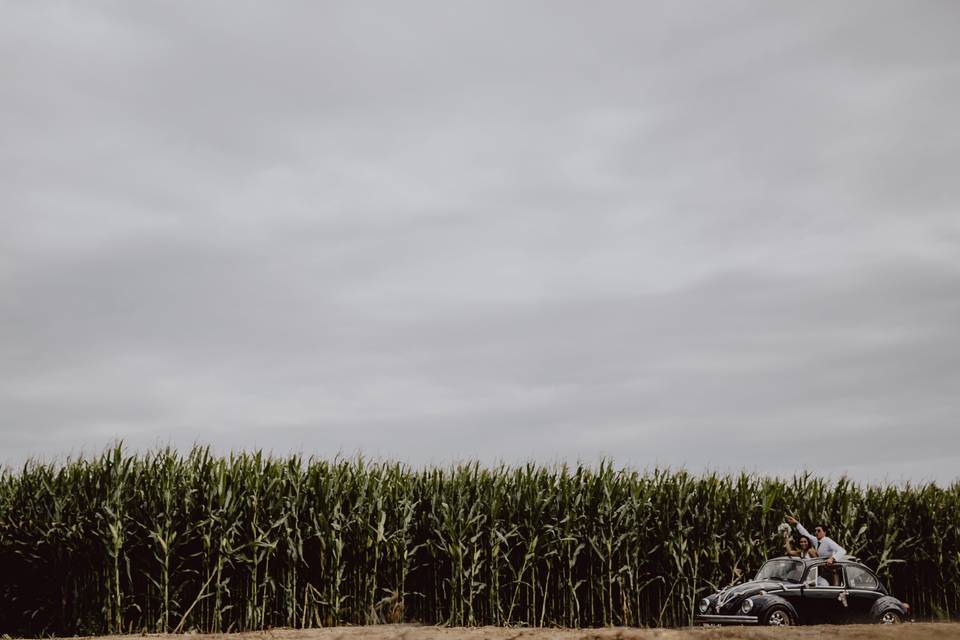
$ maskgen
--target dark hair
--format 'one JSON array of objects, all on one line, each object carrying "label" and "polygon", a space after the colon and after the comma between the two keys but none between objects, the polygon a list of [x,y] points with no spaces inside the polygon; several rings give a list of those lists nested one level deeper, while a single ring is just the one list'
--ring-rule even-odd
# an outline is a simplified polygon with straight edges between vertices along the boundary
[{"label": "dark hair", "polygon": [[828,525],[824,524],[818,524],[815,526],[815,530],[819,528],[823,529],[824,535],[828,535],[829,531],[829,529]]}]

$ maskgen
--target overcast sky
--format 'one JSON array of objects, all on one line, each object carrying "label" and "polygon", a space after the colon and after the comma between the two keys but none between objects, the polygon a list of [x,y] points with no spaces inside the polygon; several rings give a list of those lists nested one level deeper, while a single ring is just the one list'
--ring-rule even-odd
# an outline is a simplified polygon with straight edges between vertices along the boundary
[{"label": "overcast sky", "polygon": [[438,2],[2,2],[0,35],[0,465],[100,451],[116,437],[136,448],[209,442],[220,452],[257,447],[325,456],[360,453],[414,463],[612,460],[621,465],[789,473],[802,469],[865,480],[953,481],[960,473],[960,2]]}]

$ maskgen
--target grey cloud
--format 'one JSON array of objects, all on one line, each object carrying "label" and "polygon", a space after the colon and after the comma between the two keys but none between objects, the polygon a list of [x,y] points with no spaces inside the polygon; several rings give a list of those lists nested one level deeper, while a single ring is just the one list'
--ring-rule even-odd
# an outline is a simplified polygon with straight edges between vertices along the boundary
[{"label": "grey cloud", "polygon": [[[210,441],[221,449],[258,446],[332,453],[358,450],[420,462],[469,457],[516,460],[614,456],[625,465],[661,464],[785,473],[806,468],[861,477],[955,478],[960,292],[956,113],[960,104],[953,5],[876,3],[779,7],[749,2],[725,6],[617,3],[588,8],[579,4],[369,6],[297,3],[269,8],[212,3],[177,12],[162,4],[35,4],[10,7],[0,35],[0,115],[5,143],[0,153],[0,397],[6,460],[97,448],[115,436],[139,446]],[[804,450],[797,443],[803,433],[837,446]]]}]

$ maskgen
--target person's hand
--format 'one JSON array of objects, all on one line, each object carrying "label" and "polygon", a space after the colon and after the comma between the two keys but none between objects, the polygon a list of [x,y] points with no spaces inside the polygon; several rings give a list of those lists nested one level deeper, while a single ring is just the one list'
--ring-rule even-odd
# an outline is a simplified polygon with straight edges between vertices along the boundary
[{"label": "person's hand", "polygon": [[831,565],[834,564],[834,560],[835,561],[833,556],[829,557],[826,562],[827,565]]},{"label": "person's hand", "polygon": [[786,515],[786,520],[789,524],[793,525],[795,525],[798,523],[797,519],[790,515]]}]

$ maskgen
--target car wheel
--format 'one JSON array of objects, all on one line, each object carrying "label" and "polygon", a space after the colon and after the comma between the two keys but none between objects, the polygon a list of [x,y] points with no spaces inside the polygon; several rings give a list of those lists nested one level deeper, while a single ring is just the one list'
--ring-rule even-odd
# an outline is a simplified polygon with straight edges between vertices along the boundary
[{"label": "car wheel", "polygon": [[762,624],[769,626],[790,626],[793,624],[793,620],[789,611],[784,606],[774,606],[766,612],[762,618]]},{"label": "car wheel", "polygon": [[897,624],[901,623],[903,619],[901,614],[894,610],[888,610],[883,612],[878,619],[878,623],[883,624]]}]

